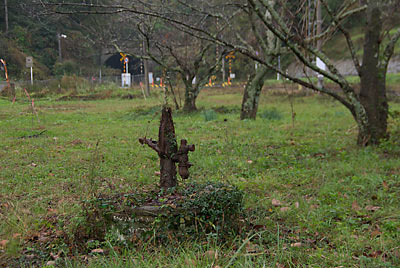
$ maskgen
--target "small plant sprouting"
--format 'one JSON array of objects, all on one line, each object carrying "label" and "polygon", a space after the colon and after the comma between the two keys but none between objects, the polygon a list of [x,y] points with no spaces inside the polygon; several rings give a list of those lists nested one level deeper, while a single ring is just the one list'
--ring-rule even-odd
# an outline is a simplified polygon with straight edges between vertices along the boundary
[{"label": "small plant sprouting", "polygon": [[91,160],[90,161],[89,172],[87,176],[88,188],[88,196],[91,197],[95,197],[95,196],[97,192],[98,184],[97,186],[96,176],[97,178],[96,170],[99,163],[99,151],[98,153],[99,147],[99,141],[100,143],[99,139],[96,143],[95,148],[92,154]]},{"label": "small plant sprouting", "polygon": [[294,102],[293,98],[294,94],[293,87],[290,87],[290,93],[289,90],[287,87],[287,83],[285,80],[283,83],[285,90],[287,94],[290,105],[291,111],[292,127],[293,129],[295,125],[295,121],[296,113],[294,109]]}]

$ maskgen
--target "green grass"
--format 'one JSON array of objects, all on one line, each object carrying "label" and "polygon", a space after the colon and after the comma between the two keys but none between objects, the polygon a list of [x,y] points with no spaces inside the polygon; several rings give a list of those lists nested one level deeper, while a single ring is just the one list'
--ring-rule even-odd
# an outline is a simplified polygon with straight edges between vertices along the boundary
[{"label": "green grass", "polygon": [[[202,111],[189,115],[175,112],[174,119],[178,139],[185,138],[196,146],[196,151],[189,156],[192,164],[190,181],[220,181],[235,184],[245,192],[245,209],[243,217],[255,229],[247,229],[231,241],[218,241],[218,237],[209,234],[208,239],[193,239],[178,246],[146,244],[131,250],[115,249],[112,240],[100,245],[109,252],[95,258],[91,252],[77,258],[64,256],[56,261],[60,266],[77,267],[213,267],[286,267],[400,267],[400,243],[400,147],[399,143],[400,127],[399,118],[390,118],[389,127],[393,137],[379,147],[360,148],[355,145],[357,130],[350,113],[340,104],[322,96],[294,97],[295,123],[293,127],[289,101],[286,96],[261,95],[259,115],[268,115],[273,111],[279,116],[240,121],[238,111],[241,101],[241,92],[228,91],[223,94],[215,92],[211,89],[200,93],[198,107],[219,114],[208,121]],[[157,111],[162,97],[153,97],[145,101],[139,97],[131,100],[65,101],[36,100],[40,122],[32,115],[29,104],[21,100],[13,105],[5,100],[0,100],[0,240],[10,240],[4,249],[0,245],[0,264],[9,263],[19,257],[19,266],[31,267],[34,262],[25,256],[33,255],[38,267],[53,259],[47,253],[68,252],[67,242],[55,244],[47,241],[43,230],[55,229],[70,230],[73,222],[79,221],[80,201],[87,198],[91,178],[95,179],[98,193],[122,193],[157,183],[158,158],[152,150],[139,144],[138,138],[144,136],[157,138],[159,115]],[[390,103],[392,111],[400,111],[400,104]],[[19,138],[39,133],[48,130],[36,138]],[[281,206],[273,206],[272,199],[280,200]],[[228,107],[224,113],[218,113],[220,106]],[[217,258],[209,256],[210,251],[217,252]],[[94,160],[97,141],[98,151]],[[244,240],[252,235],[251,241]]]},{"label": "green grass", "polygon": [[[400,74],[398,73],[388,73],[386,76],[386,85],[390,87],[391,86],[399,85],[400,81]],[[349,76],[345,78],[349,81],[349,82],[353,84],[357,84],[360,83],[360,77],[358,76]]]}]

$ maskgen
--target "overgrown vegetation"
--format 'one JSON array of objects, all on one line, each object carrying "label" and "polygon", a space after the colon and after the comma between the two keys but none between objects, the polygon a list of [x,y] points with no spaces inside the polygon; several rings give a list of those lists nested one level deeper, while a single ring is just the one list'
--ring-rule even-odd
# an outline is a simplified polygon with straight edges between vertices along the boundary
[{"label": "overgrown vegetation", "polygon": [[165,190],[161,190],[146,188],[140,188],[135,192],[106,196],[102,195],[83,202],[81,215],[82,219],[70,230],[73,237],[70,243],[80,249],[80,253],[90,252],[94,239],[97,245],[102,245],[108,247],[106,239],[112,237],[114,243],[126,249],[135,248],[145,242],[157,245],[164,245],[191,240],[205,239],[205,235],[214,234],[220,240],[231,238],[239,233],[239,227],[244,227],[244,220],[240,215],[242,208],[242,199],[243,193],[235,187],[219,183],[210,182],[202,184],[192,184],[182,187]]},{"label": "overgrown vegetation", "polygon": [[[25,98],[17,98],[15,105],[0,98],[0,262],[2,266],[21,267],[56,265],[70,267],[235,267],[300,267],[304,266],[327,267],[399,267],[400,217],[398,212],[400,185],[400,130],[399,103],[390,103],[389,125],[391,137],[380,145],[362,149],[355,145],[356,127],[349,113],[339,104],[325,97],[296,95],[291,99],[296,115],[296,122],[292,123],[291,103],[285,94],[261,94],[260,115],[264,111],[272,119],[281,114],[280,120],[239,120],[241,90],[227,87],[224,91],[216,89],[204,90],[199,97],[199,107],[205,111],[213,110],[219,116],[206,122],[203,111],[191,114],[175,113],[174,120],[178,139],[185,138],[196,145],[196,151],[190,156],[194,165],[189,182],[180,182],[183,191],[160,193],[154,186],[158,181],[158,156],[150,150],[143,150],[136,138],[157,133],[161,97],[120,99],[54,101],[58,96],[34,100],[39,122]],[[150,200],[159,200],[159,204],[180,205],[174,201],[177,194],[192,196],[185,204],[190,214],[205,209],[205,214],[195,214],[196,220],[174,216],[172,229],[164,228],[157,217],[147,224],[142,234],[128,236],[117,228],[124,221],[118,221],[109,226],[103,219],[103,212],[117,212],[120,204],[145,204]],[[243,211],[232,221],[221,215],[220,208],[225,208],[228,201],[238,205],[241,198],[243,192]],[[211,218],[228,224],[238,222],[239,229],[222,236],[216,223],[207,225]],[[231,192],[220,189],[220,183],[234,185]],[[130,93],[140,96],[141,92],[137,90]],[[201,228],[206,226],[207,231],[200,234]],[[196,195],[206,190],[207,195]],[[217,187],[207,188],[211,183]]]}]

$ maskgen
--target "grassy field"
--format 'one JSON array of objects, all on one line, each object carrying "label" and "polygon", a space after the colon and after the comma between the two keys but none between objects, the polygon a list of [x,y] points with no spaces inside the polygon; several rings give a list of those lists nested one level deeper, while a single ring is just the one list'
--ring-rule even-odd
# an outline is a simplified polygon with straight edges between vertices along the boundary
[{"label": "grassy field", "polygon": [[[37,100],[35,104],[38,115],[34,115],[28,102],[21,98],[14,104],[0,98],[0,266],[27,267],[53,265],[71,267],[302,267],[400,267],[400,132],[399,103],[390,103],[393,116],[389,119],[391,138],[378,147],[360,148],[355,145],[357,128],[349,112],[340,104],[320,95],[305,96],[262,94],[257,121],[239,121],[241,90],[223,89],[207,89],[200,94],[198,106],[203,110],[193,114],[174,113],[174,120],[178,139],[185,138],[196,146],[196,151],[189,156],[192,163],[190,182],[220,181],[236,185],[245,192],[243,218],[248,226],[232,240],[222,241],[213,233],[172,245],[142,244],[132,248],[117,248],[111,240],[93,242],[105,252],[83,252],[71,257],[72,250],[60,234],[71,232],[81,210],[81,202],[88,198],[88,188],[102,194],[124,193],[157,184],[158,158],[152,150],[139,144],[138,138],[144,136],[157,138],[161,96],[154,96],[146,101],[139,97],[131,100],[113,99],[85,101],[58,101],[47,99]],[[291,99],[295,117],[292,121]]]}]

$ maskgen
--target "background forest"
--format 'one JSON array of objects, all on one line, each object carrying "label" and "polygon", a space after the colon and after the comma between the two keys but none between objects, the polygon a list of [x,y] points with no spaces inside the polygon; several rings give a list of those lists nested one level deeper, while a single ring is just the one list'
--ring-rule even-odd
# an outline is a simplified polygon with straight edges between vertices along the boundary
[{"label": "background forest", "polygon": [[[143,38],[137,28],[137,21],[126,15],[116,14],[88,16],[84,14],[55,14],[42,6],[41,1],[33,0],[20,1],[16,0],[5,0],[0,3],[1,10],[0,15],[0,57],[8,61],[10,76],[14,79],[29,80],[29,70],[25,68],[25,56],[33,56],[35,63],[35,77],[40,80],[47,79],[55,75],[74,74],[85,76],[98,76],[100,66],[105,64],[102,58],[108,55],[118,53],[116,46],[125,52],[142,55],[141,49]],[[255,65],[246,58],[239,56],[234,62],[234,69],[241,69],[237,74],[241,80],[246,80],[247,74]],[[358,43],[362,43],[362,33],[357,33],[364,22],[365,18],[361,15],[356,15],[349,18],[346,23],[354,33]],[[327,47],[327,54],[337,59],[345,59],[351,57],[341,50],[343,40],[338,39],[332,41],[332,45]],[[244,33],[249,30],[249,25],[243,20],[238,20],[236,26],[238,31]],[[123,3],[123,1],[99,0],[92,3],[110,5]],[[163,36],[173,35],[175,29],[164,27],[160,25]],[[282,68],[287,67],[293,59],[289,56],[282,58]],[[68,37],[61,39],[61,50],[62,58],[61,60],[58,41],[60,33]],[[332,0],[328,2],[334,8],[343,2],[338,0]],[[6,2],[8,13],[8,27],[5,21],[5,6]],[[276,73],[269,71],[269,78],[274,77]],[[188,43],[186,49],[191,50],[193,45]]]}]

